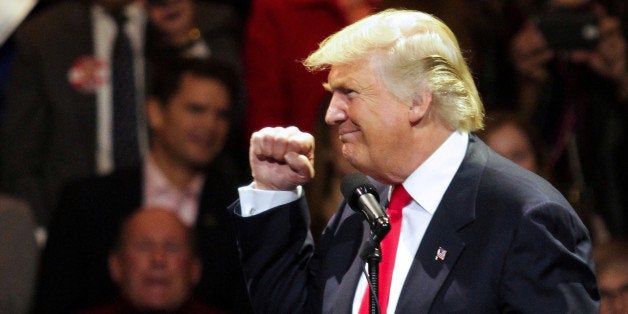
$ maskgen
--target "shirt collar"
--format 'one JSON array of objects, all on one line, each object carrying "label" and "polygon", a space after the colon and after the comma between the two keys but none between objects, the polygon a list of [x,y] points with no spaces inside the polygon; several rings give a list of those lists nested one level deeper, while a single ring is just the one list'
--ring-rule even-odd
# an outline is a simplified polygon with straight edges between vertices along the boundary
[{"label": "shirt collar", "polygon": [[200,174],[193,178],[193,179],[184,190],[181,190],[172,184],[166,176],[156,164],[151,154],[149,154],[145,159],[144,168],[146,183],[150,185],[152,190],[157,192],[178,191],[186,195],[193,196],[198,195],[201,191],[205,176]]},{"label": "shirt collar", "polygon": [[442,145],[403,182],[404,187],[416,202],[428,212],[433,215],[443,196],[465,156],[468,144],[468,133],[464,132],[454,131]]}]

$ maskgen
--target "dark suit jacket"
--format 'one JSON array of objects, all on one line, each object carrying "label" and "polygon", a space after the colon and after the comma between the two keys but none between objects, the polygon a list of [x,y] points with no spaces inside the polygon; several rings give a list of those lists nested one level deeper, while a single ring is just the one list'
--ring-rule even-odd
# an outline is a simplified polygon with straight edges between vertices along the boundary
[{"label": "dark suit jacket", "polygon": [[[115,241],[119,226],[124,217],[140,207],[142,202],[143,176],[140,168],[117,171],[106,177],[92,177],[75,181],[68,185],[62,194],[59,205],[53,216],[49,230],[49,238],[42,256],[36,293],[35,313],[67,313],[114,301],[118,296],[118,291],[109,276],[107,262],[108,253]],[[227,167],[222,164],[215,164],[209,171],[202,191],[196,227],[197,241],[203,265],[203,275],[196,291],[199,299],[219,309],[247,313],[248,301],[238,258],[232,219],[226,208],[236,197],[237,186],[240,182],[234,178]]]},{"label": "dark suit jacket", "polygon": [[[395,313],[491,313],[512,312],[537,313],[592,313],[597,311],[599,300],[594,273],[588,232],[566,200],[547,182],[496,154],[477,138],[471,137],[467,153],[430,222],[407,277]],[[247,283],[254,308],[262,313],[350,313],[357,283],[363,266],[359,253],[369,230],[361,215],[343,206],[327,226],[315,254],[307,226],[309,218],[305,200],[301,199],[249,218],[237,216],[236,227]],[[447,250],[445,260],[434,259],[439,246]],[[239,202],[231,207],[238,212]]]},{"label": "dark suit jacket", "polygon": [[95,132],[96,118],[94,94],[83,93],[72,88],[67,77],[68,71],[79,57],[93,55],[91,22],[89,5],[85,2],[69,1],[53,7],[30,20],[16,32],[16,55],[7,92],[5,120],[3,124],[1,141],[2,155],[1,169],[3,187],[32,203],[37,223],[44,226],[49,220],[49,213],[59,188],[65,180],[95,173]]}]

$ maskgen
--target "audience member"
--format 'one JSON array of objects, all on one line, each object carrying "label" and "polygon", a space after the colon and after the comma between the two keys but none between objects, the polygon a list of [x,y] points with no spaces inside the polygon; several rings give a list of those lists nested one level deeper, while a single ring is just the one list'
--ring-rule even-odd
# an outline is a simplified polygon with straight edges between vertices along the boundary
[{"label": "audience member", "polygon": [[[158,64],[163,60],[171,59],[175,57],[194,58],[210,58],[221,60],[232,64],[241,75],[242,69],[242,21],[231,4],[197,0],[152,0],[147,2],[149,21],[147,39],[147,59]],[[248,161],[244,138],[245,129],[241,127],[232,129],[224,149],[233,156],[239,167],[248,167]],[[238,94],[239,98],[231,104],[234,115],[234,121],[244,120],[246,103],[243,80],[241,80],[241,90]]]},{"label": "audience member", "polygon": [[[540,175],[551,182],[554,181],[552,169],[546,167],[544,162],[547,150],[543,147],[538,139],[534,129],[529,126],[518,116],[513,112],[502,110],[499,110],[487,113],[485,128],[477,133],[480,138],[485,141],[485,143],[499,154],[518,164],[524,168]],[[594,244],[600,244],[609,240],[611,236],[602,217],[593,211],[582,211],[582,208],[576,207],[576,211],[589,231]]]},{"label": "audience member", "polygon": [[117,244],[109,255],[109,273],[122,293],[120,299],[111,304],[80,312],[84,314],[118,314],[147,313],[210,314],[219,312],[193,298],[193,289],[200,279],[202,267],[194,245],[194,237],[193,230],[181,221],[177,215],[169,209],[148,207],[135,212],[125,219],[118,234]]},{"label": "audience member", "polygon": [[[114,106],[114,100],[123,99],[143,105],[144,82],[142,50],[146,15],[140,0],[71,0],[50,5],[22,25],[15,34],[16,54],[7,91],[4,121],[0,130],[0,161],[1,184],[9,192],[31,203],[37,224],[46,227],[60,187],[70,179],[92,174],[105,174],[122,165],[121,161],[132,161],[148,148],[147,136],[142,107],[131,104]],[[110,79],[119,73],[113,70],[114,40],[118,33],[115,19],[112,14],[126,15],[125,33],[127,41],[122,36],[120,41],[131,45],[132,57],[128,52],[119,54],[135,66],[135,72],[127,71],[129,83],[122,87],[112,83],[123,81]],[[125,119],[114,119],[120,109],[127,109],[138,116],[133,120],[131,114],[121,114]],[[114,162],[114,155],[128,148],[129,152]],[[119,139],[130,145],[117,145]],[[121,97],[116,91],[126,92]]]},{"label": "audience member", "polygon": [[628,241],[617,239],[595,248],[594,253],[596,265],[596,270],[601,299],[600,314],[623,314],[628,313]]},{"label": "audience member", "polygon": [[374,12],[378,7],[379,0],[289,0],[285,1],[267,0],[254,0],[246,27],[244,51],[245,75],[248,96],[247,113],[247,134],[266,126],[277,126],[294,125],[305,131],[313,131],[317,113],[326,96],[325,91],[320,88],[320,83],[325,79],[324,73],[313,75],[301,66],[300,61],[306,58],[309,53],[317,48],[318,43],[326,37],[352,22]]},{"label": "audience member", "polygon": [[549,179],[549,176],[541,173],[542,165],[542,161],[544,149],[538,146],[538,141],[535,141],[532,129],[519,119],[514,112],[504,111],[487,112],[484,129],[477,132],[477,134],[485,143],[499,154],[514,162],[524,168],[533,172],[542,174],[545,178]]},{"label": "audience member", "polygon": [[28,313],[30,307],[35,277],[37,260],[39,251],[34,234],[35,226],[30,208],[28,204],[0,193],[0,313]]},{"label": "audience member", "polygon": [[237,196],[234,189],[241,182],[238,178],[238,169],[233,168],[221,151],[231,124],[230,110],[237,86],[234,72],[224,64],[208,60],[182,60],[176,63],[161,66],[155,74],[154,89],[147,102],[148,116],[151,129],[151,150],[141,166],[116,171],[106,177],[92,177],[72,182],[64,191],[50,226],[50,238],[44,251],[40,270],[35,309],[36,313],[65,312],[88,308],[117,298],[115,286],[107,274],[107,253],[114,242],[116,227],[127,214],[140,207],[164,207],[174,209],[186,224],[194,227],[204,271],[195,294],[202,301],[218,309],[242,313],[250,311],[238,259],[232,222],[226,208]]},{"label": "audience member", "polygon": [[[507,6],[511,32],[510,56],[520,91],[512,98],[518,101],[518,113],[532,125],[539,126],[540,141],[549,149],[547,165],[554,173],[554,183],[581,212],[593,211],[603,216],[612,234],[616,236],[627,236],[628,230],[628,198],[625,193],[628,189],[628,165],[625,161],[628,157],[625,148],[628,136],[628,92],[628,75],[626,38],[621,31],[621,21],[613,13],[612,1],[603,1],[608,6],[602,6],[598,1],[574,0],[556,0],[530,1],[512,0]],[[583,33],[580,29],[586,20],[591,20],[586,28],[593,39],[589,41],[582,39],[570,41],[564,39]],[[563,35],[553,35],[551,30],[563,30]],[[599,39],[595,40],[595,34],[599,34]]]}]

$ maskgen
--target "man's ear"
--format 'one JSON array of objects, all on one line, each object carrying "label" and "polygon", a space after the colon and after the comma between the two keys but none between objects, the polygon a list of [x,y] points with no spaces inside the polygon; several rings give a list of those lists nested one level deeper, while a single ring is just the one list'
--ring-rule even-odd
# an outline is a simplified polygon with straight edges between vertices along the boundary
[{"label": "man's ear", "polygon": [[122,267],[120,257],[118,253],[112,253],[109,255],[108,262],[110,276],[115,283],[120,284],[122,281],[123,274],[122,273]]},{"label": "man's ear", "polygon": [[412,101],[412,106],[410,107],[410,111],[409,118],[412,125],[418,124],[425,116],[429,110],[432,105],[432,93],[428,90],[418,92],[415,96]]},{"label": "man's ear", "polygon": [[146,101],[146,107],[148,119],[149,124],[151,129],[156,129],[160,128],[163,123],[163,109],[159,100],[155,97],[148,97]]}]

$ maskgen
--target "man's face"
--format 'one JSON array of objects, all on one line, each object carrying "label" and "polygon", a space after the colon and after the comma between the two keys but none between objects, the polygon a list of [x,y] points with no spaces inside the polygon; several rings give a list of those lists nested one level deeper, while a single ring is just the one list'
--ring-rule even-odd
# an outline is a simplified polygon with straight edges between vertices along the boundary
[{"label": "man's face", "polygon": [[229,129],[229,116],[230,100],[227,88],[217,80],[209,79],[185,73],[179,89],[166,106],[161,106],[153,101],[149,102],[149,113],[152,129],[156,138],[154,144],[166,154],[168,158],[189,167],[198,168],[203,168],[209,164],[223,148]]},{"label": "man's face", "polygon": [[161,32],[167,35],[185,34],[194,27],[195,19],[195,13],[194,15],[195,5],[193,0],[166,0],[164,1],[148,1],[148,12],[151,23]]},{"label": "man's face", "polygon": [[325,119],[328,125],[338,125],[339,137],[342,143],[342,155],[359,171],[377,178],[388,177],[390,169],[395,169],[396,165],[403,157],[398,154],[411,132],[408,114],[410,105],[404,103],[389,92],[386,88],[374,61],[366,61],[358,66],[344,65],[333,66],[329,74],[328,81],[325,87],[333,94]]},{"label": "man's face", "polygon": [[126,225],[124,242],[121,251],[113,255],[110,259],[111,274],[115,282],[119,285],[126,300],[141,310],[172,310],[178,308],[189,299],[193,287],[197,284],[200,277],[200,262],[192,253],[185,227],[171,211],[149,209],[137,215]]},{"label": "man's face", "polygon": [[530,140],[523,130],[519,128],[513,123],[508,123],[500,126],[487,136],[486,143],[489,146],[499,154],[527,169],[534,172],[538,172],[537,164],[534,149]]},{"label": "man's face", "polygon": [[617,263],[598,273],[598,285],[602,297],[601,299],[600,314],[616,314],[628,312],[628,273],[625,268],[625,263]]}]

